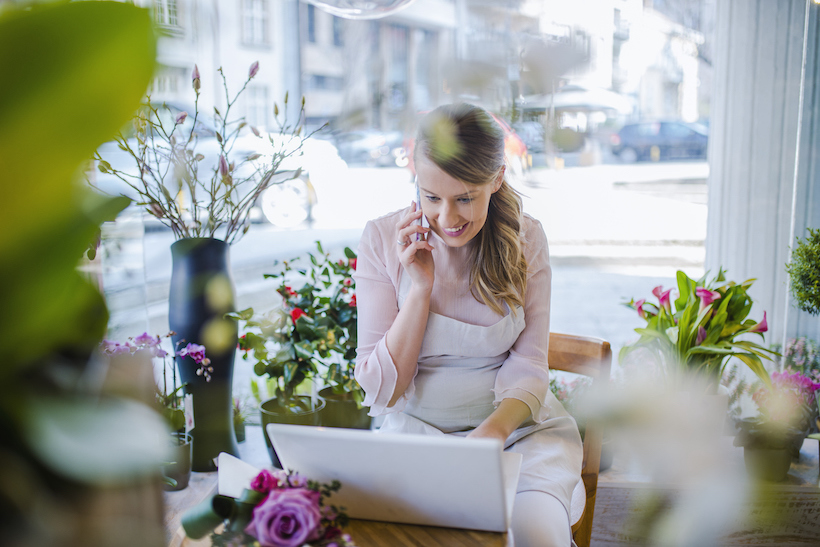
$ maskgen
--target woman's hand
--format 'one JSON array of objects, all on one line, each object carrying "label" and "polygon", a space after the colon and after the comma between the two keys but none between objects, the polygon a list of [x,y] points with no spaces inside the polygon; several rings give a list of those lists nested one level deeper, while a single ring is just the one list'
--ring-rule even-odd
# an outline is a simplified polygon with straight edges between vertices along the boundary
[{"label": "woman's hand", "polygon": [[[397,238],[399,259],[412,280],[414,287],[428,291],[432,291],[435,274],[432,252],[433,248],[427,241],[427,235],[431,229],[421,226],[418,222],[421,218],[423,213],[419,205],[414,202],[412,211],[408,212],[397,224]],[[417,242],[416,233],[421,236]]]},{"label": "woman's hand", "polygon": [[485,438],[498,439],[504,445],[509,435],[531,416],[530,408],[523,402],[518,399],[507,398],[502,400],[496,409],[477,427],[467,435],[467,438]]}]

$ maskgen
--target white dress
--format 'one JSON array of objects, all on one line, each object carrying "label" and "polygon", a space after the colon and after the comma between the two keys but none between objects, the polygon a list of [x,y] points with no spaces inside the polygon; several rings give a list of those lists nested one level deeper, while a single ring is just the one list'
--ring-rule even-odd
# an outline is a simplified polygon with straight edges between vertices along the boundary
[{"label": "white dress", "polygon": [[514,397],[528,404],[533,416],[509,436],[504,450],[521,453],[523,458],[517,492],[540,491],[554,496],[570,514],[570,502],[573,490],[579,484],[582,461],[582,444],[576,424],[548,388],[548,366],[546,360],[549,302],[549,267],[545,236],[538,222],[525,216],[524,223],[526,256],[531,269],[540,272],[528,282],[528,295],[535,295],[525,305],[534,315],[528,330],[525,310],[521,308],[500,318],[483,305],[477,305],[464,282],[465,249],[450,249],[432,233],[437,280],[430,309],[444,309],[461,316],[461,320],[430,311],[415,377],[395,406],[385,407],[395,385],[395,369],[384,342],[384,336],[409,291],[411,282],[397,259],[395,224],[403,210],[369,222],[360,242],[356,286],[359,303],[359,354],[357,358],[356,376],[366,393],[365,405],[371,406],[371,415],[386,414],[381,431],[465,436],[491,414],[502,398]]}]

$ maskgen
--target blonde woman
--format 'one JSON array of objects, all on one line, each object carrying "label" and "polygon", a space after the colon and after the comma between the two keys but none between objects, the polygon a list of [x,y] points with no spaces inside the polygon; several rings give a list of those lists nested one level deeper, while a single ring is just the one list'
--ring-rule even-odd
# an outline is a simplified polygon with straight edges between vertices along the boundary
[{"label": "blonde woman", "polygon": [[[572,491],[580,479],[582,445],[576,424],[550,392],[547,360],[551,273],[546,237],[539,222],[521,212],[521,200],[505,179],[504,133],[487,112],[469,104],[441,106],[423,118],[413,151],[421,202],[369,222],[360,241],[356,277],[358,309],[358,350],[355,376],[365,391],[371,416],[386,414],[382,431],[457,435],[498,439],[506,449],[524,455],[514,508],[513,535],[516,546],[571,546],[569,504]],[[420,225],[423,215],[430,227]]]}]

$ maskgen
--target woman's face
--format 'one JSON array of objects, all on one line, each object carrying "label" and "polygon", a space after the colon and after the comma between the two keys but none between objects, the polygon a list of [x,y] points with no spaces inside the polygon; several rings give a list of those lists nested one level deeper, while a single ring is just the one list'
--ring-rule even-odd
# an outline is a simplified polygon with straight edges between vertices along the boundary
[{"label": "woman's face", "polygon": [[416,166],[422,210],[433,232],[437,235],[450,247],[461,247],[473,239],[481,230],[486,222],[491,195],[501,187],[501,177],[493,183],[478,185],[467,184],[450,176],[422,154],[420,154]]}]

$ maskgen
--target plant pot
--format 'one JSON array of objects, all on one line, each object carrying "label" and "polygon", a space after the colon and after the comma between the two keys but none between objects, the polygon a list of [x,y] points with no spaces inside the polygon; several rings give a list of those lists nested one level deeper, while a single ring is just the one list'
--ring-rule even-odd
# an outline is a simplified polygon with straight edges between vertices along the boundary
[{"label": "plant pot", "polygon": [[185,392],[193,395],[193,412],[194,416],[192,470],[197,471],[216,471],[214,460],[222,451],[239,457],[233,424],[232,391],[233,369],[238,327],[235,321],[223,317],[225,313],[234,311],[234,289],[229,268],[229,245],[223,241],[207,238],[187,238],[176,241],[171,247],[173,262],[169,299],[169,328],[176,333],[172,337],[175,348],[181,349],[187,342],[204,345],[213,370],[208,381],[204,375],[196,374],[199,367],[190,357],[177,357],[176,361],[182,381],[186,383]]},{"label": "plant pot", "polygon": [[353,396],[348,392],[338,394],[333,391],[332,387],[326,387],[319,391],[319,395],[327,402],[320,414],[320,425],[328,427],[334,427],[360,429],[371,429],[372,418],[367,415],[368,411],[367,407],[359,408]]},{"label": "plant pot", "polygon": [[171,438],[173,463],[163,466],[162,471],[165,476],[176,481],[177,485],[173,486],[166,484],[162,485],[166,491],[176,491],[181,490],[187,487],[191,474],[192,452],[193,440],[191,434],[181,433],[172,433]]},{"label": "plant pot", "polygon": [[325,400],[317,396],[315,407],[311,401],[311,397],[306,395],[294,396],[297,405],[302,406],[302,410],[296,410],[292,408],[282,408],[276,398],[265,400],[260,406],[261,422],[267,449],[274,467],[282,469],[282,465],[277,456],[267,433],[266,426],[270,423],[278,423],[316,426],[320,425],[320,413],[325,406]]},{"label": "plant pot", "polygon": [[785,479],[790,467],[792,459],[789,447],[772,449],[770,448],[744,447],[744,459],[747,471],[750,477],[761,480],[779,482]]},{"label": "plant pot", "polygon": [[245,441],[246,437],[245,422],[234,422],[234,426],[236,439],[239,444]]}]

